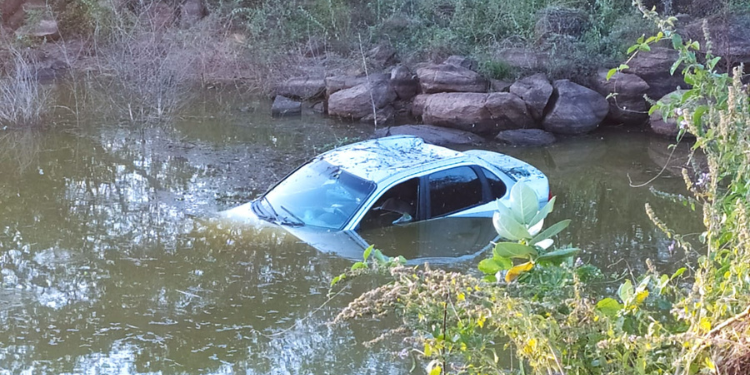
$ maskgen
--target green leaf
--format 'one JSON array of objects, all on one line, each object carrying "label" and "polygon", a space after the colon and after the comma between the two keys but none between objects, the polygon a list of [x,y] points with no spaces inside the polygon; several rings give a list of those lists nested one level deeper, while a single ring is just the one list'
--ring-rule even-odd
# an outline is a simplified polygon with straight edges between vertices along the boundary
[{"label": "green leaf", "polygon": [[676,33],[672,35],[672,42],[673,48],[678,51],[683,44],[683,41],[680,35]]},{"label": "green leaf", "polygon": [[366,262],[370,255],[374,247],[374,245],[371,245],[365,249],[363,254],[363,258],[364,262]]},{"label": "green leaf", "polygon": [[513,267],[513,263],[511,259],[509,258],[495,255],[493,251],[493,258],[492,258],[497,264],[501,266],[504,271]]},{"label": "green leaf", "polygon": [[503,262],[499,262],[494,258],[490,259],[485,259],[480,262],[477,268],[482,272],[487,275],[494,275],[498,272],[502,270],[506,270],[512,267],[512,263],[509,259],[505,258],[500,258],[507,261],[507,263]]},{"label": "green leaf", "polygon": [[367,268],[367,266],[365,263],[361,262],[357,262],[353,264],[351,268],[352,271],[356,271],[355,270]]},{"label": "green leaf", "polygon": [[716,65],[717,65],[721,58],[722,57],[718,56],[709,61],[708,64],[709,68],[713,70]]},{"label": "green leaf", "polygon": [[332,287],[345,278],[346,278],[346,274],[341,274],[333,278],[330,284],[330,287]]},{"label": "green leaf", "polygon": [[556,198],[557,197],[553,197],[531,220],[528,225],[532,228],[534,226],[544,219],[545,219],[548,214],[553,211]]},{"label": "green leaf", "polygon": [[498,234],[505,239],[516,241],[529,238],[531,236],[525,226],[521,224],[517,221],[506,207],[500,203],[498,203],[499,210],[493,214],[493,224]]},{"label": "green leaf", "polygon": [[613,298],[606,298],[596,303],[596,308],[605,315],[611,318],[616,317],[617,313],[622,309],[622,305]]},{"label": "green leaf", "polygon": [[614,68],[609,70],[606,76],[606,80],[609,81],[613,75],[617,73],[618,69],[619,68]]},{"label": "green leaf", "polygon": [[558,263],[569,257],[573,256],[581,250],[577,248],[568,248],[566,249],[560,249],[544,254],[540,256],[535,260],[538,262],[543,262]]},{"label": "green leaf", "polygon": [[702,120],[703,116],[707,111],[709,109],[708,106],[704,105],[699,105],[695,110],[694,114],[693,115],[694,124],[700,128],[702,125]]},{"label": "green leaf", "polygon": [[555,224],[551,226],[535,236],[530,242],[533,245],[545,239],[550,238],[561,232],[563,230],[567,228],[571,221],[570,219],[566,219]]},{"label": "green leaf", "polygon": [[686,270],[686,268],[684,267],[679,269],[671,276],[670,280],[672,280],[676,278],[681,276]]},{"label": "green leaf", "polygon": [[647,52],[651,51],[651,49],[649,45],[644,43],[644,44],[639,45],[638,49],[641,51]]},{"label": "green leaf", "polygon": [[634,296],[634,289],[632,284],[630,280],[626,280],[618,289],[618,295],[623,302],[626,303]]},{"label": "green leaf", "polygon": [[521,224],[528,224],[537,213],[539,209],[539,200],[535,191],[524,182],[518,182],[511,189],[510,200],[511,204],[510,207],[518,217],[522,220]]},{"label": "green leaf", "polygon": [[677,59],[673,64],[670,69],[670,75],[674,75],[675,72],[682,62],[682,59]]},{"label": "green leaf", "polygon": [[507,242],[501,242],[496,244],[493,253],[494,257],[513,258],[519,258],[528,259],[532,256],[535,257],[538,255],[537,251],[532,247],[525,245],[517,243]]}]

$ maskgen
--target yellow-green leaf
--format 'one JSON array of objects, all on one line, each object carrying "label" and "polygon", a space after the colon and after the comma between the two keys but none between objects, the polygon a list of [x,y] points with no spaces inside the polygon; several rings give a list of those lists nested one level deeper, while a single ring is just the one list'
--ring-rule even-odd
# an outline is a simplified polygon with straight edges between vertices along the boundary
[{"label": "yellow-green leaf", "polygon": [[430,357],[432,354],[432,347],[429,342],[425,342],[424,349],[424,356],[426,357]]},{"label": "yellow-green leaf", "polygon": [[440,366],[435,366],[429,373],[429,375],[440,375],[442,371],[442,370]]},{"label": "yellow-green leaf", "polygon": [[531,270],[534,266],[534,262],[527,262],[516,266],[512,268],[506,273],[505,280],[508,283],[512,282],[520,276],[524,272]]},{"label": "yellow-green leaf", "polygon": [[642,303],[649,295],[649,291],[648,290],[644,290],[639,292],[636,294],[636,299],[635,303],[638,305]]}]

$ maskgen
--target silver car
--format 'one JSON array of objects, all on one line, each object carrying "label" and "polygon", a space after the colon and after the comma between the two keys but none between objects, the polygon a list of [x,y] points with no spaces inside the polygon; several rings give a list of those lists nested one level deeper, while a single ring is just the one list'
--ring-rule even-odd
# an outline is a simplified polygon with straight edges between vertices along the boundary
[{"label": "silver car", "polygon": [[344,232],[362,247],[368,245],[355,233],[370,229],[436,221],[443,218],[491,217],[496,210],[498,203],[509,205],[509,193],[512,186],[523,179],[537,194],[540,206],[546,204],[550,196],[548,178],[533,166],[506,155],[488,151],[476,150],[461,152],[425,143],[422,139],[410,136],[393,136],[346,145],[319,155],[295,170],[264,194],[255,200],[224,212],[223,216],[233,220],[256,224],[281,226],[312,246],[321,247],[320,232]]}]

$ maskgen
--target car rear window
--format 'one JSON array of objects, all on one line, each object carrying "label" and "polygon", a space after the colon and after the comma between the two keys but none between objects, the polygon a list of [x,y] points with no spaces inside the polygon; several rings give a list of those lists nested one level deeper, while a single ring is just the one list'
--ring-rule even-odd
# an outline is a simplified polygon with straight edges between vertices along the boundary
[{"label": "car rear window", "polygon": [[430,206],[431,217],[437,217],[446,215],[482,203],[482,185],[477,175],[472,168],[464,166],[450,169],[434,173],[429,176]]}]

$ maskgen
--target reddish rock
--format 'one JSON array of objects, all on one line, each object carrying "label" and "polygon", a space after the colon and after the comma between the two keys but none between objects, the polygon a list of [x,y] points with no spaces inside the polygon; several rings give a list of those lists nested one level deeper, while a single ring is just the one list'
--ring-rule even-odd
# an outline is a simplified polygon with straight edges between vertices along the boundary
[{"label": "reddish rock", "polygon": [[325,90],[325,80],[307,77],[299,77],[295,78],[292,78],[281,84],[275,88],[276,95],[306,100],[322,97]]},{"label": "reddish rock", "polygon": [[396,98],[396,94],[390,86],[388,80],[379,80],[373,82],[361,84],[348,89],[340,90],[332,94],[328,100],[328,114],[345,118],[360,119],[371,114],[373,110],[373,105],[376,109],[380,109],[392,103]]},{"label": "reddish rock", "polygon": [[654,47],[648,52],[640,51],[628,64],[629,68],[623,72],[627,73],[631,73],[636,75],[645,81],[650,87],[647,93],[650,98],[659,98],[673,91],[678,87],[686,87],[679,70],[675,72],[675,76],[670,74],[671,67],[678,58],[678,52],[671,48],[659,47]]},{"label": "reddish rock", "polygon": [[553,92],[553,88],[547,77],[544,73],[539,73],[534,75],[521,79],[510,86],[510,92],[522,98],[526,105],[533,119],[538,121],[542,119],[544,114],[544,110]]},{"label": "reddish rock", "polygon": [[552,104],[542,123],[545,130],[559,134],[580,134],[589,132],[597,128],[599,124],[605,117],[609,110],[609,104],[605,98],[595,91],[566,80],[557,80],[553,86],[555,91]]},{"label": "reddish rock", "polygon": [[440,93],[427,96],[422,115],[423,121],[430,124],[458,129],[482,135],[494,135],[503,130],[533,127],[534,123],[529,115],[525,105],[519,97],[509,93]]},{"label": "reddish rock", "polygon": [[599,69],[591,80],[591,87],[596,91],[605,97],[614,95],[608,98],[610,110],[606,118],[607,121],[615,124],[636,125],[642,125],[648,118],[648,110],[650,106],[644,98],[650,87],[645,81],[636,75],[632,74],[619,72],[615,74],[608,80],[606,78],[609,71],[606,69]]},{"label": "reddish rock", "polygon": [[425,94],[445,92],[487,92],[488,82],[477,73],[469,69],[463,67],[450,64],[430,64],[417,69],[417,73],[422,91]]}]

